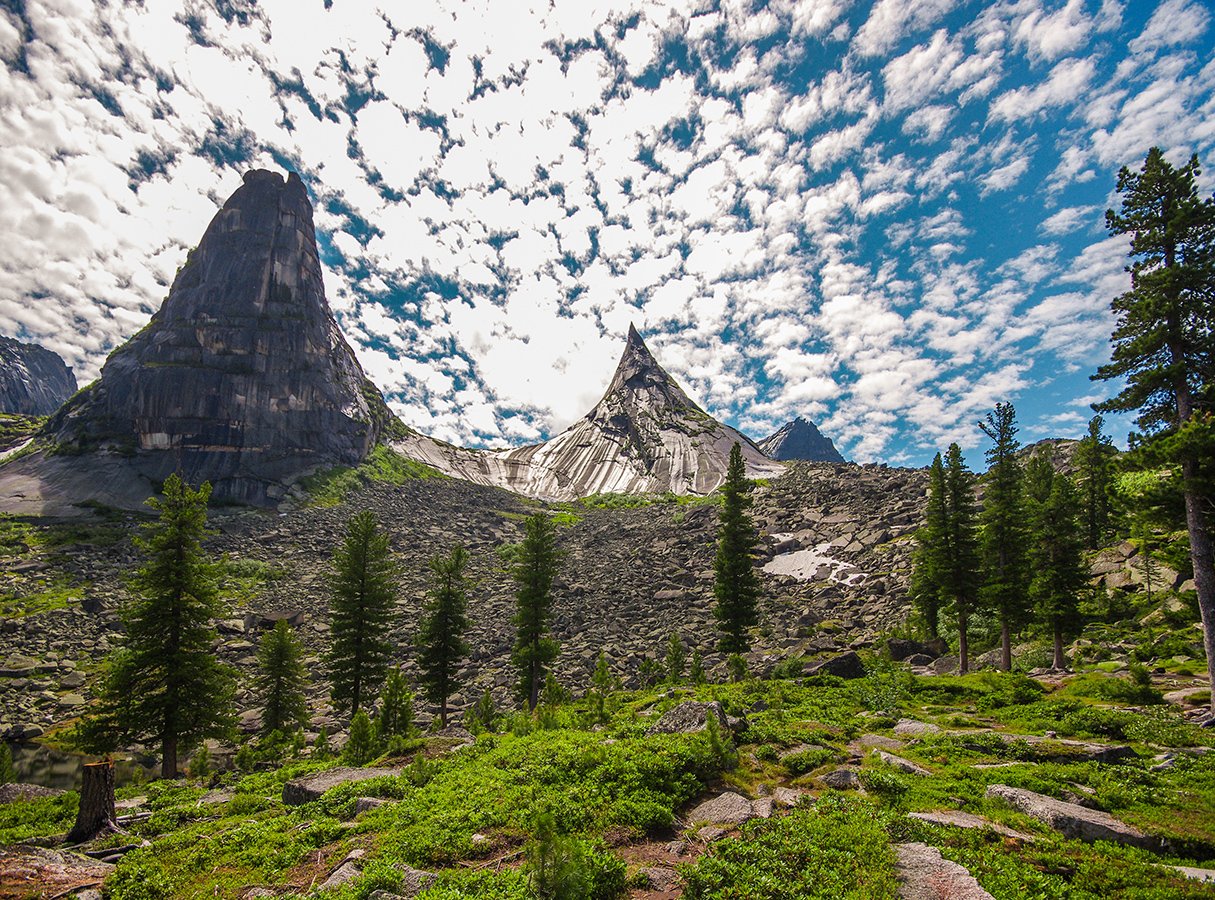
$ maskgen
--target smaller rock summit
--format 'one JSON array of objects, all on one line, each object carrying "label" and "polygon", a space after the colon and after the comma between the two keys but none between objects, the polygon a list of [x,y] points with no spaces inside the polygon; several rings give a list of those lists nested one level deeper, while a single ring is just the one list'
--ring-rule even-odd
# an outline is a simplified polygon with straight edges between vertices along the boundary
[{"label": "smaller rock summit", "polygon": [[847,462],[836,448],[831,440],[822,434],[814,424],[802,418],[798,417],[782,426],[778,431],[758,442],[759,448],[770,458],[780,461],[801,460],[823,462],[842,463]]},{"label": "smaller rock summit", "polygon": [[51,414],[77,390],[77,381],[72,371],[57,354],[39,345],[23,343],[11,338],[0,336],[0,413],[38,416]]}]

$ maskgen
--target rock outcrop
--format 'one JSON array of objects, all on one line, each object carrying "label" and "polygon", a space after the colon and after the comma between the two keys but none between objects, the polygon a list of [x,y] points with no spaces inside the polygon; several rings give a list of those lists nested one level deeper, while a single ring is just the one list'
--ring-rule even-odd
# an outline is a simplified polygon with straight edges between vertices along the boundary
[{"label": "rock outcrop", "polygon": [[[190,482],[211,481],[215,499],[263,505],[277,501],[292,478],[317,467],[359,464],[393,420],[378,390],[369,382],[331,314],[325,297],[309,198],[300,177],[254,169],[218,212],[178,273],[165,302],[146,327],[110,355],[97,381],[75,396],[48,423],[41,438],[57,450],[52,460],[20,461],[23,472],[44,478],[44,483],[7,485],[0,471],[0,499],[16,490],[76,495],[74,501],[97,499],[117,505],[136,505],[160,479],[177,470]],[[114,496],[96,496],[88,487],[113,478],[128,486]],[[73,483],[71,468],[88,474],[86,484]],[[69,468],[52,461],[72,458]]]},{"label": "rock outcrop", "polygon": [[694,403],[654,358],[635,329],[630,327],[624,353],[604,396],[588,414],[564,432],[541,444],[494,452],[463,450],[414,434],[393,445],[402,454],[428,464],[448,474],[481,484],[503,487],[530,497],[549,500],[572,500],[602,493],[643,493],[708,494],[723,482],[732,445],[739,442],[750,477],[774,477],[782,467],[766,457],[747,437],[709,415]]},{"label": "rock outcrop", "polygon": [[830,439],[823,435],[814,424],[799,417],[787,423],[771,435],[758,442],[758,446],[766,455],[775,460],[786,461],[796,460],[841,463],[846,462]]},{"label": "rock outcrop", "polygon": [[39,345],[22,343],[11,338],[0,336],[0,413],[38,416],[51,414],[78,389],[76,379],[72,371],[57,354]]}]

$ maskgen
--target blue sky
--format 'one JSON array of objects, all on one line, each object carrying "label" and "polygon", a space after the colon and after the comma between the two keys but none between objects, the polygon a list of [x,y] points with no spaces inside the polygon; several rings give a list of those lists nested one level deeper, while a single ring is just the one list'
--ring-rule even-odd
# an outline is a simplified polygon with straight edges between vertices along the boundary
[{"label": "blue sky", "polygon": [[[1196,151],[1209,164],[1215,144],[1215,31],[1209,2],[1104,0],[707,2],[642,0],[393,4],[300,0],[133,3],[0,2],[0,331],[55,348],[88,381],[112,348],[145,323],[216,209],[250,165],[297,168],[313,191],[331,305],[366,369],[409,425],[460,445],[495,446],[532,442],[560,431],[599,399],[633,321],[661,362],[713,414],[759,439],[796,414],[815,420],[850,459],[920,465],[954,439],[979,460],[978,420],[999,400],[1016,403],[1025,440],[1079,434],[1105,388],[1088,377],[1108,355],[1109,299],[1126,288],[1126,242],[1108,237],[1102,223],[1120,165],[1138,165],[1154,143],[1178,163]],[[1130,423],[1117,421],[1110,430],[1121,442]]]}]

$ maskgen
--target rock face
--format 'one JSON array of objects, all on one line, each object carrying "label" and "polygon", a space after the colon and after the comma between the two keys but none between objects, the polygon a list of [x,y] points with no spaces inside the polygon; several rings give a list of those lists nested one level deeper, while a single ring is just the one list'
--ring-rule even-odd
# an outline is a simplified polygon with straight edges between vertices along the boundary
[{"label": "rock face", "polygon": [[723,482],[732,444],[739,443],[751,478],[776,476],[782,468],[767,457],[744,435],[713,418],[693,403],[655,359],[635,329],[630,327],[624,353],[604,396],[588,414],[564,432],[541,444],[494,452],[464,451],[418,435],[409,435],[393,448],[451,475],[481,484],[503,487],[531,497],[550,500],[571,500],[601,493],[643,493],[708,494]]},{"label": "rock face", "polygon": [[365,768],[339,767],[290,780],[284,784],[282,798],[284,805],[297,806],[320,799],[329,790],[340,785],[355,783],[371,779],[400,774],[400,770],[388,768]]},{"label": "rock face", "polygon": [[35,416],[52,414],[77,388],[76,377],[57,354],[38,345],[22,343],[0,335],[0,412]]},{"label": "rock face", "polygon": [[1162,841],[1146,834],[1133,826],[1120,821],[1107,813],[1059,800],[1027,790],[995,783],[987,788],[986,797],[1001,799],[1023,813],[1048,825],[1065,836],[1089,842],[1104,840],[1159,852],[1162,848]]},{"label": "rock face", "polygon": [[147,326],[109,356],[99,380],[79,394],[48,422],[45,435],[64,451],[126,457],[132,467],[153,480],[178,470],[190,482],[212,481],[215,498],[264,505],[281,495],[285,481],[312,467],[359,464],[392,420],[379,393],[367,379],[330,313],[323,287],[310,204],[300,177],[254,169],[213,219],[199,244],[178,272],[166,301]]},{"label": "rock face", "polygon": [[846,462],[830,439],[823,435],[814,424],[802,418],[798,417],[782,426],[778,431],[758,442],[759,448],[772,459],[782,461],[797,460],[840,463]]}]

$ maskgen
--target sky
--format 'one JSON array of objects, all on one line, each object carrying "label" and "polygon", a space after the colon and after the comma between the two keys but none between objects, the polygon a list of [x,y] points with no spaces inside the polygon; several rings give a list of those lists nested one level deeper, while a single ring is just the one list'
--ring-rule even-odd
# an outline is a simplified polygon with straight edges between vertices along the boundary
[{"label": "sky", "polygon": [[[1215,158],[1215,8],[1209,0],[585,0],[379,3],[360,0],[143,0],[0,0],[0,332],[56,350],[85,382],[95,378],[108,352],[146,323],[213,215],[251,166],[298,170],[312,193],[329,302],[362,364],[406,424],[464,446],[515,446],[553,436],[588,411],[604,391],[633,322],[663,366],[711,413],[758,440],[798,414],[814,421],[851,460],[921,466],[953,440],[978,460],[985,441],[976,424],[999,400],[1015,403],[1023,441],[1081,435],[1095,402],[1114,388],[1088,378],[1109,355],[1110,299],[1127,289],[1127,239],[1107,235],[1102,214],[1117,201],[1116,172],[1159,144],[1174,163]],[[1121,444],[1131,423],[1121,417],[1108,428]]]}]

